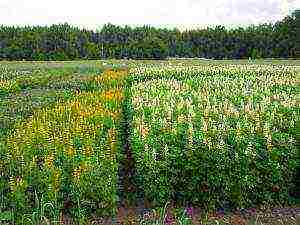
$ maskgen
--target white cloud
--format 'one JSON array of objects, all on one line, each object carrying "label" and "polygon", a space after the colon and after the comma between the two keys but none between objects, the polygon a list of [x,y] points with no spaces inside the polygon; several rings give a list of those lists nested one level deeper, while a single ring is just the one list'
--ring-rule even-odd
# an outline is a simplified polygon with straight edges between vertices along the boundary
[{"label": "white cloud", "polygon": [[42,25],[67,22],[71,24],[89,28],[95,28],[106,23],[110,22],[114,24],[125,25],[125,24],[136,25],[148,24],[158,26],[178,27],[182,28],[201,27],[210,25],[213,26],[219,24],[232,26],[255,24],[267,22],[274,22],[281,19],[285,16],[292,10],[300,7],[300,0],[207,0],[203,1],[199,0],[130,0],[127,1],[117,0],[102,1],[98,0],[86,0],[82,1],[68,0],[53,0],[49,1],[33,0],[0,0],[0,24],[13,25]]}]

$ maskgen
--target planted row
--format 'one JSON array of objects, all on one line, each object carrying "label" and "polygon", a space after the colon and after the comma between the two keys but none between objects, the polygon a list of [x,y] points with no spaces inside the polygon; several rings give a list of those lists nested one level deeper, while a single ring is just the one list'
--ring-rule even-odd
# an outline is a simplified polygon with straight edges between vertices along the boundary
[{"label": "planted row", "polygon": [[[28,119],[17,124],[13,133],[10,134],[1,150],[5,157],[1,161],[1,185],[2,191],[5,195],[5,201],[9,202],[9,208],[15,210],[15,217],[19,223],[26,218],[28,214],[32,215],[39,210],[37,199],[52,205],[51,210],[45,212],[45,216],[49,218],[53,214],[59,216],[63,209],[77,219],[95,214],[103,216],[112,215],[116,212],[117,194],[118,164],[121,156],[120,152],[121,144],[120,130],[122,119],[122,112],[123,90],[121,85],[102,84],[101,90],[85,92],[80,92],[69,100],[58,102],[53,106],[34,111]],[[114,73],[123,73],[115,71],[106,71],[101,75],[102,79]],[[101,78],[95,77],[95,84]]]},{"label": "planted row", "polygon": [[[131,86],[132,112],[132,129],[131,140],[137,173],[136,181],[147,199],[160,206],[171,199],[185,204],[190,203],[211,208],[226,207],[243,207],[261,204],[286,204],[290,198],[289,194],[293,191],[297,163],[296,132],[296,123],[299,119],[298,104],[296,100],[298,86],[296,80],[296,73],[291,70],[287,73],[282,73],[279,68],[263,70],[254,67],[247,70],[242,66],[231,68],[204,68],[202,72],[201,68],[153,68],[148,70],[156,73],[132,70],[132,79],[138,80]],[[149,81],[140,82],[139,77],[152,77]]]}]

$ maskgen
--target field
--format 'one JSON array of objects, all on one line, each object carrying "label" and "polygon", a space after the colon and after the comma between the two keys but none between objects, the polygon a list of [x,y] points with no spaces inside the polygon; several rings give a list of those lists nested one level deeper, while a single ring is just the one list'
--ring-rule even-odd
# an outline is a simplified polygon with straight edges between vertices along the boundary
[{"label": "field", "polygon": [[299,167],[297,129],[299,125],[299,82],[300,60],[219,60],[174,60],[161,61],[108,60],[98,61],[42,62],[0,62],[0,224],[208,224],[299,224],[299,183],[297,171]]}]

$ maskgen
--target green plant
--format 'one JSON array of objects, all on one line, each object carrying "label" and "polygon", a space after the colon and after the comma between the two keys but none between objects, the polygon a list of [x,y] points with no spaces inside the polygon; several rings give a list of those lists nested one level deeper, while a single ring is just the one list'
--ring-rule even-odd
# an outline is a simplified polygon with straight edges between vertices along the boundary
[{"label": "green plant", "polygon": [[261,204],[289,204],[289,192],[293,189],[297,158],[295,128],[297,117],[295,96],[297,88],[295,81],[296,74],[294,70],[280,70],[280,67],[258,66],[228,66],[214,67],[210,66],[176,67],[158,67],[133,69],[131,79],[133,83],[131,88],[132,96],[132,126],[131,141],[137,174],[136,182],[143,192],[145,197],[156,205],[162,205],[171,199],[182,204],[190,203],[212,209],[223,208],[227,209],[244,207]]},{"label": "green plant", "polygon": [[[116,213],[118,164],[121,146],[118,133],[120,125],[123,96],[122,84],[115,88],[106,88],[78,93],[69,99],[38,110],[34,110],[32,115],[27,119],[16,124],[14,131],[8,135],[4,149],[1,153],[5,155],[5,161],[1,172],[5,175],[1,181],[1,191],[6,190],[5,196],[8,208],[14,207],[14,217],[18,220],[22,219],[34,223],[49,217],[44,216],[44,208],[50,206],[49,201],[55,210],[59,212],[63,209],[81,224],[89,219],[92,214],[104,216],[110,216]],[[42,203],[37,202],[36,198],[42,198]],[[41,206],[45,201],[47,204]]]},{"label": "green plant", "polygon": [[36,210],[31,214],[24,214],[22,217],[22,224],[30,224],[34,225],[45,224],[49,225],[57,223],[58,225],[59,221],[59,217],[60,215],[59,211],[59,207],[55,207],[55,205],[50,202],[44,202],[43,200],[43,196],[41,196],[41,199],[39,199],[36,192],[35,193],[35,204],[36,206],[34,210]]}]

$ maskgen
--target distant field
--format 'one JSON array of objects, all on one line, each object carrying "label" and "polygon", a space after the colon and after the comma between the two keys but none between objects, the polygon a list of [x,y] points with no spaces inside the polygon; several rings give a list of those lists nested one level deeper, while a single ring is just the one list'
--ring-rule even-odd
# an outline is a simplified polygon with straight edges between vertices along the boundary
[{"label": "distant field", "polygon": [[146,63],[146,64],[169,63],[169,62],[174,63],[203,64],[263,64],[286,65],[291,65],[300,66],[300,59],[258,59],[250,60],[246,59],[228,60],[222,60],[200,59],[179,59],[157,60],[116,60],[112,59],[110,60],[89,60],[67,61],[10,61],[0,61],[0,65],[13,65],[20,66],[20,63],[24,65],[41,65],[43,64],[47,66],[62,65],[69,66],[71,67],[79,64],[82,65],[88,65],[92,66],[94,65],[98,66],[103,63],[114,64],[124,64],[128,65],[141,64]]},{"label": "distant field", "polygon": [[[51,62],[16,62],[0,61],[0,224],[59,224],[69,224],[108,224],[113,224],[117,221],[127,224],[187,224],[229,224],[245,224],[250,225],[267,224],[298,224],[300,217],[299,208],[295,207],[297,194],[297,126],[299,119],[299,87],[300,60],[220,60],[172,59],[168,60],[110,60]],[[273,210],[274,218],[265,218],[263,209],[274,209],[274,207],[291,207],[289,213],[278,215]]]}]

